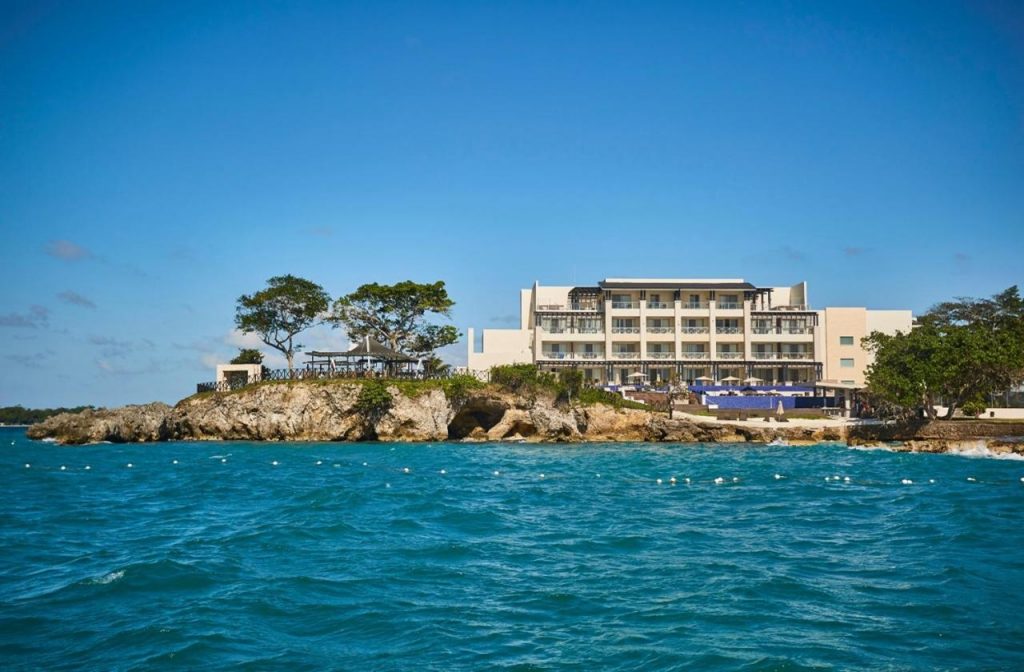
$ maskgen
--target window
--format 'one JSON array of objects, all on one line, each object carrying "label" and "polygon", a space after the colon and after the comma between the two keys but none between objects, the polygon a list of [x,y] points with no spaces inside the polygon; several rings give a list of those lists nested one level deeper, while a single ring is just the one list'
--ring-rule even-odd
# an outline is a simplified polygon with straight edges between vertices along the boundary
[{"label": "window", "polygon": [[844,368],[854,368],[854,358],[840,358],[840,366]]},{"label": "window", "polygon": [[840,336],[840,345],[846,346],[850,346],[854,345],[854,336]]},{"label": "window", "polygon": [[855,385],[855,381],[853,380],[842,380],[840,382],[843,384]]}]

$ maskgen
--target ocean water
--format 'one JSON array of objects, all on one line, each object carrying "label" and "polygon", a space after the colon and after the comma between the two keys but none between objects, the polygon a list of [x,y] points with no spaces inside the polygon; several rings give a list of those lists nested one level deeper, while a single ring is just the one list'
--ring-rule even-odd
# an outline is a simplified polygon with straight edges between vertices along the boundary
[{"label": "ocean water", "polygon": [[459,670],[498,669],[531,670],[1015,670],[1024,669],[1024,461],[961,456],[899,454],[826,445],[810,447],[611,444],[591,445],[184,443],[66,447],[26,440],[20,430],[0,430],[0,668],[7,670]]}]

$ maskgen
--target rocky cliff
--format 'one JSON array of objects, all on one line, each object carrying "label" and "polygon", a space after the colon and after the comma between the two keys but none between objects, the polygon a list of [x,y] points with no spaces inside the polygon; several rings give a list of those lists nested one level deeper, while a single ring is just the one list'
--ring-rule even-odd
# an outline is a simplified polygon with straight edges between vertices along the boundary
[{"label": "rocky cliff", "polygon": [[840,431],[777,427],[740,427],[668,419],[664,414],[597,404],[584,406],[557,403],[553,397],[542,395],[517,395],[492,387],[475,390],[456,402],[448,399],[442,389],[427,389],[411,396],[390,385],[391,406],[373,418],[357,410],[361,385],[355,382],[264,384],[235,392],[198,394],[174,405],[153,404],[58,415],[28,429],[30,438],[51,438],[63,443],[75,444],[101,441],[143,442],[167,440],[342,441],[379,440],[385,441],[510,440],[574,442],[589,441],[638,441],[705,442],[741,441],[766,442],[776,439],[806,442],[844,439]]},{"label": "rocky cliff", "polygon": [[976,447],[980,439],[992,451],[1024,453],[1024,441],[1012,438],[1024,436],[1024,423],[984,422],[936,422],[920,424],[814,428],[760,424],[728,424],[668,419],[665,414],[603,405],[559,404],[550,394],[513,394],[492,386],[474,390],[454,401],[440,388],[422,388],[404,392],[394,385],[387,387],[392,402],[378,413],[359,412],[361,383],[340,381],[331,383],[305,382],[260,385],[233,392],[197,394],[172,407],[159,403],[54,416],[28,429],[29,438],[49,438],[68,444],[99,442],[145,442],[169,440],[355,441],[371,440],[421,442],[452,440],[487,441],[516,440],[547,442],[645,441],[683,443],[718,442],[769,442],[779,439],[795,445],[848,440],[852,444],[898,442],[898,449],[928,452],[941,452]]}]

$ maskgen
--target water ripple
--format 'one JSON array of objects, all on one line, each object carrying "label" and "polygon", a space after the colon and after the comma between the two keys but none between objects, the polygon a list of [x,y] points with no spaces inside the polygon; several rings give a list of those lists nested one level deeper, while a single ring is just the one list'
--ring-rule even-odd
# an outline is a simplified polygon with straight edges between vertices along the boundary
[{"label": "water ripple", "polygon": [[174,444],[67,448],[27,441],[18,433],[8,434],[0,460],[0,661],[5,669],[224,669],[253,670],[376,669],[845,670],[1022,669],[1024,632],[1015,598],[1024,588],[1024,527],[1018,523],[1024,492],[1021,463],[980,456],[916,455],[828,446],[805,447],[608,444],[586,446],[476,445]]}]

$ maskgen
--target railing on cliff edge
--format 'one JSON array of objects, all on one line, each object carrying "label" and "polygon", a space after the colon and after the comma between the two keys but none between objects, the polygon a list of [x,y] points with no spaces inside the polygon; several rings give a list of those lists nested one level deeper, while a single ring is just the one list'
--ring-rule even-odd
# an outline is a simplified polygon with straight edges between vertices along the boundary
[{"label": "railing on cliff edge", "polygon": [[275,381],[290,381],[344,379],[414,380],[437,379],[444,379],[451,376],[451,372],[443,373],[426,374],[418,372],[402,372],[386,374],[381,374],[377,372],[357,371],[341,369],[333,370],[299,369],[265,369],[261,375],[249,377],[244,380],[238,379],[198,383],[196,387],[197,393],[210,392],[225,392],[239,389],[262,382]]}]

